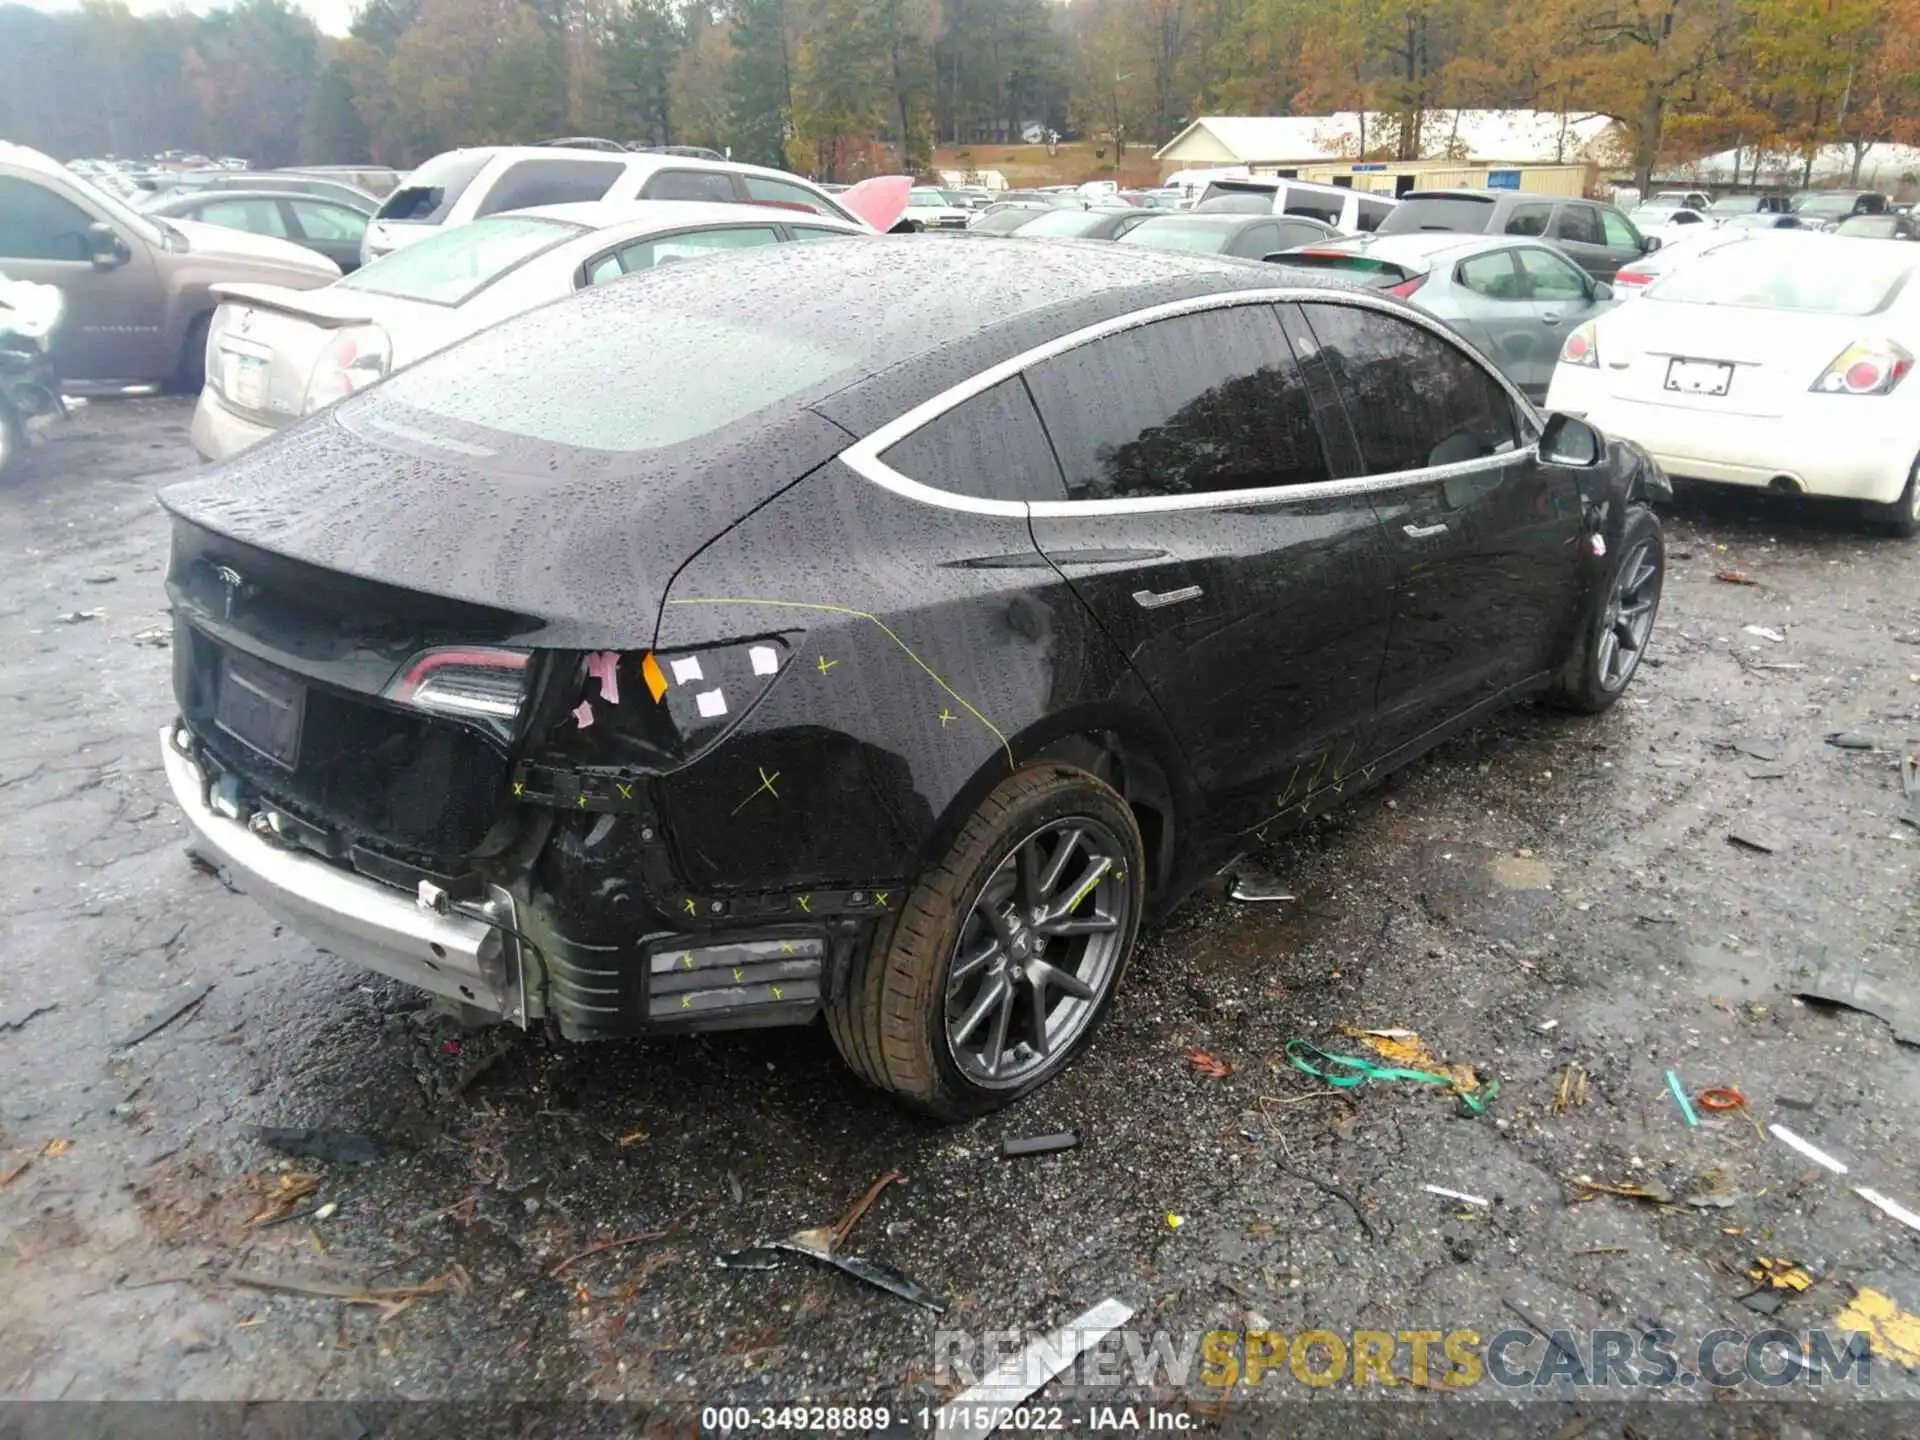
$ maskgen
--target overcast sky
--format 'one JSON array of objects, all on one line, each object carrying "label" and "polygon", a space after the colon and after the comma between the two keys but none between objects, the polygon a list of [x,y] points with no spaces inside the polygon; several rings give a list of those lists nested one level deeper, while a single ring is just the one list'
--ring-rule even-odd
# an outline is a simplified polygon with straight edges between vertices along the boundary
[{"label": "overcast sky", "polygon": [[[323,32],[334,35],[345,35],[357,0],[292,0],[294,7],[309,14]],[[130,10],[140,14],[158,12],[179,8],[202,14],[220,7],[216,0],[128,0]],[[24,0],[28,4],[42,9],[55,11],[77,7],[73,0]]]}]

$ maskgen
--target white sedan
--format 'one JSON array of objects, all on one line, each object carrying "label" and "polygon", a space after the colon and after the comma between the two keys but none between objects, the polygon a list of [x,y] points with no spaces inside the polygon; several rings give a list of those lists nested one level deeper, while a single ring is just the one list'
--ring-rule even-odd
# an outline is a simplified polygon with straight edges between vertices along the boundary
[{"label": "white sedan", "polygon": [[205,382],[193,419],[190,437],[200,456],[223,459],[407,364],[500,321],[585,288],[662,264],[766,244],[870,235],[863,227],[817,214],[723,203],[602,201],[557,205],[501,214],[443,230],[383,257],[333,284],[302,292],[269,285],[233,284],[212,287],[221,299],[209,328]]},{"label": "white sedan", "polygon": [[1920,534],[1920,409],[1907,379],[1920,352],[1920,246],[1901,242],[1760,231],[1736,243],[1718,244],[1652,284],[1640,298],[1568,333],[1552,379],[1546,406],[1584,418],[1606,432],[1640,443],[1675,477],[1864,501],[1875,520],[1898,535]]}]

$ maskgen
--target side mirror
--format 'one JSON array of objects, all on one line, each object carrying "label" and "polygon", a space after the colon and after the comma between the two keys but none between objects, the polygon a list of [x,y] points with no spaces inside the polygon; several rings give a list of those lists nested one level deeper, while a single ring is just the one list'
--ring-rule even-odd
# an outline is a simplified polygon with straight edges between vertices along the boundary
[{"label": "side mirror", "polygon": [[1614,290],[1610,284],[1603,282],[1596,282],[1592,287],[1590,298],[1595,303],[1603,303],[1611,301],[1614,297]]},{"label": "side mirror", "polygon": [[1591,468],[1598,465],[1605,452],[1605,444],[1599,433],[1584,421],[1562,413],[1555,413],[1548,418],[1538,443],[1538,453],[1542,463],[1569,468]]},{"label": "side mirror", "polygon": [[1660,249],[1663,243],[1661,237],[1655,236],[1644,236],[1641,241],[1641,247],[1642,253],[1652,253]]},{"label": "side mirror", "polygon": [[110,270],[126,263],[131,259],[131,253],[125,241],[113,227],[103,222],[94,222],[88,226],[85,233],[91,262],[97,270]]}]

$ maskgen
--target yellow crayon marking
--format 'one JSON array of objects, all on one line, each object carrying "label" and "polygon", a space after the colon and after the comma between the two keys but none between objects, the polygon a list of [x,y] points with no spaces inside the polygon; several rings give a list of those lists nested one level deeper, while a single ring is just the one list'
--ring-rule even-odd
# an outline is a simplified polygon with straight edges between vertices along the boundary
[{"label": "yellow crayon marking", "polygon": [[585,808],[587,803],[587,797],[584,791],[579,794],[577,801],[579,808]]},{"label": "yellow crayon marking", "polygon": [[631,784],[627,784],[616,782],[616,787],[622,797],[629,800],[633,798],[633,788]]},{"label": "yellow crayon marking", "polygon": [[524,795],[524,782],[516,780],[513,784],[513,794],[517,797]]},{"label": "yellow crayon marking", "polygon": [[783,992],[781,988],[777,986],[770,987],[772,996],[776,1001],[783,999]]},{"label": "yellow crayon marking", "polygon": [[697,909],[695,901],[692,897],[687,897],[684,901],[683,907],[688,914],[692,915],[697,913]]},{"label": "yellow crayon marking", "polygon": [[[1014,764],[1013,752],[1006,736],[982,713],[961,695],[885,622],[875,615],[849,607],[830,604],[744,597],[690,597],[682,599],[669,599],[668,605],[754,605],[775,608],[787,608],[844,615],[873,623],[957,703],[990,731],[1005,751],[1011,768]],[[821,658],[822,673],[833,663]]]},{"label": "yellow crayon marking", "polygon": [[761,792],[766,792],[778,799],[778,792],[774,784],[781,776],[782,772],[776,771],[769,775],[763,767],[757,767],[762,784],[731,812],[736,815]]},{"label": "yellow crayon marking", "polygon": [[781,947],[781,953],[786,954],[793,954],[797,953],[796,948],[791,942],[782,942]]},{"label": "yellow crayon marking", "polygon": [[1083,884],[1066,907],[1066,913],[1072,913],[1098,885],[1113,867],[1113,860],[1104,857],[1094,871]]},{"label": "yellow crayon marking", "polygon": [[732,968],[732,976],[736,983],[740,983],[743,978],[743,970],[737,966]]},{"label": "yellow crayon marking", "polygon": [[829,661],[822,655],[818,657],[816,668],[818,672],[823,675],[840,662],[836,661]]},{"label": "yellow crayon marking", "polygon": [[1295,790],[1299,769],[1297,765],[1290,775],[1287,789],[1278,799],[1276,806],[1277,810],[1284,810]]},{"label": "yellow crayon marking", "polygon": [[945,728],[956,718],[949,708],[943,706],[936,718],[938,719],[942,727]]},{"label": "yellow crayon marking", "polygon": [[877,906],[883,909],[888,908],[888,899],[890,892],[877,892],[874,892],[874,900]]},{"label": "yellow crayon marking", "polygon": [[1305,798],[1311,798],[1321,773],[1324,769],[1330,753],[1324,751],[1309,781]]},{"label": "yellow crayon marking", "polygon": [[691,996],[683,996],[681,1003],[681,1009],[691,1009]]},{"label": "yellow crayon marking", "polygon": [[804,913],[810,913],[810,904],[811,898],[810,894],[795,895],[795,902]]},{"label": "yellow crayon marking", "polygon": [[694,968],[691,955],[689,954],[683,954],[680,958],[684,968],[690,970]]}]

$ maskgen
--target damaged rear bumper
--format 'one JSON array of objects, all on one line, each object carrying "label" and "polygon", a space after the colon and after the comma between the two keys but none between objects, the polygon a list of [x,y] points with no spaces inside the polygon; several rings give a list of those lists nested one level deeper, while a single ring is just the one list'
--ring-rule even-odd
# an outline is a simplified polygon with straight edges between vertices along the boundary
[{"label": "damaged rear bumper", "polygon": [[526,1026],[527,1014],[523,968],[510,899],[500,892],[486,906],[497,914],[491,921],[425,909],[411,896],[275,842],[252,828],[265,812],[225,814],[213,807],[207,776],[192,754],[192,739],[183,726],[169,725],[159,734],[163,763],[172,792],[193,832],[190,848],[205,860],[228,869],[237,885],[259,904],[320,947],[374,971],[492,1016]]}]

